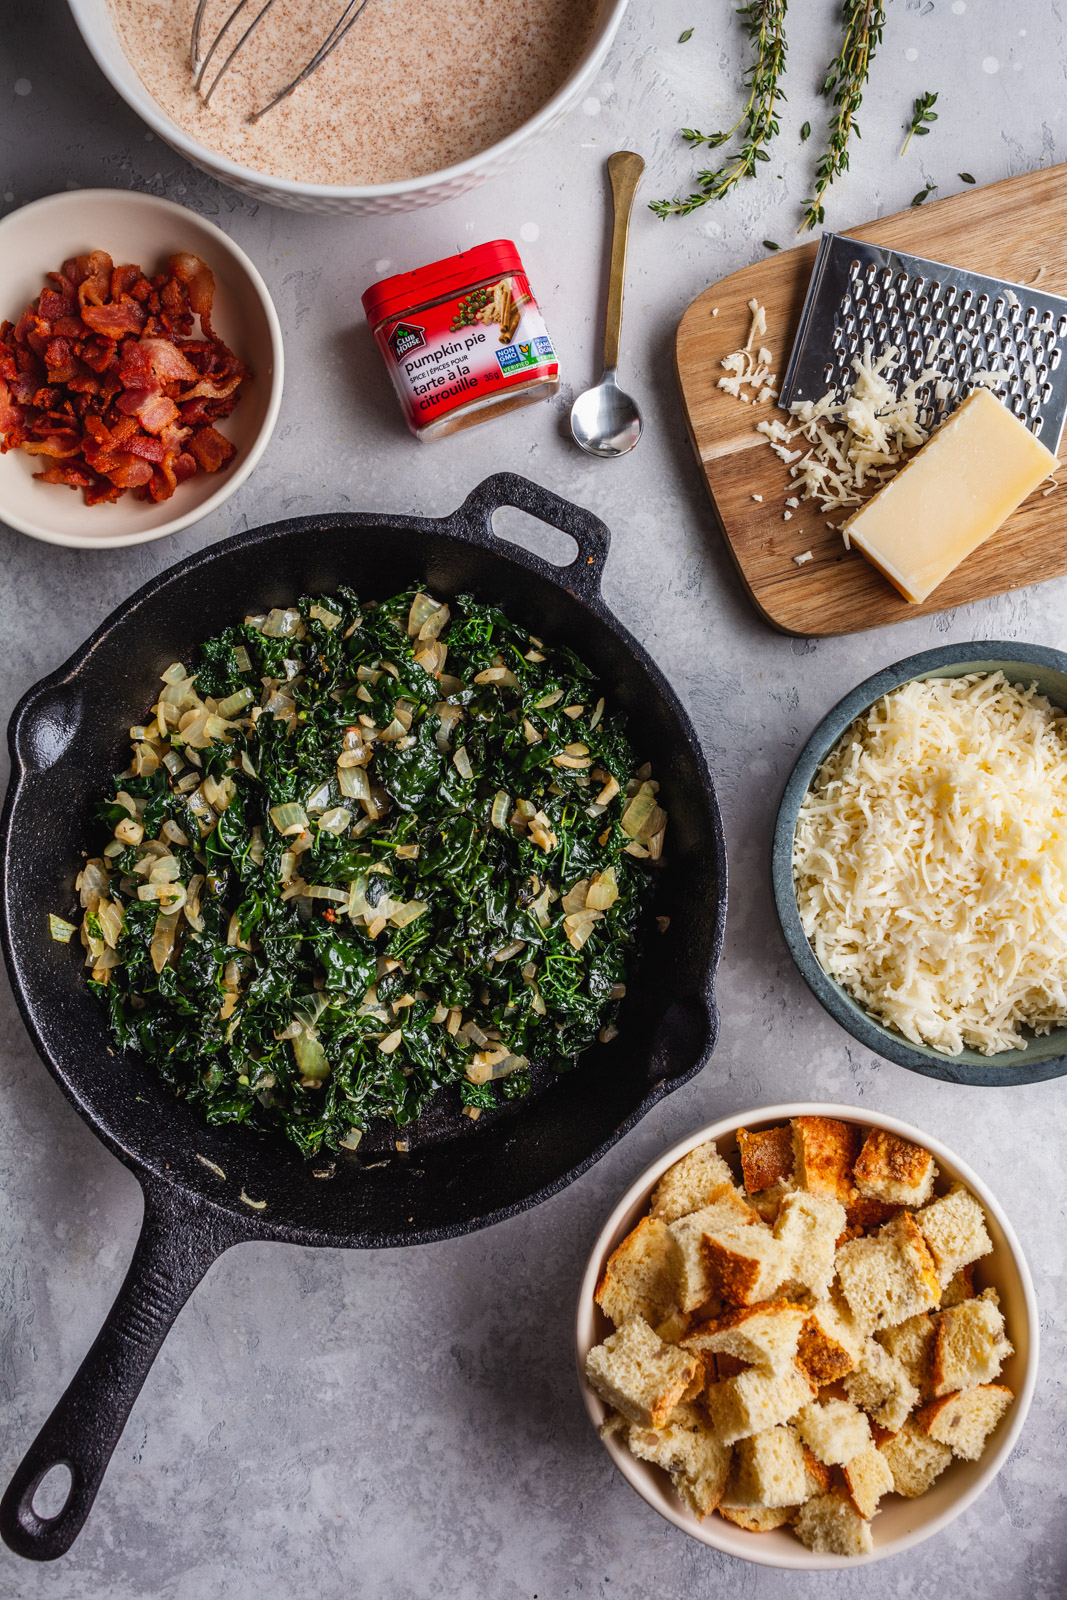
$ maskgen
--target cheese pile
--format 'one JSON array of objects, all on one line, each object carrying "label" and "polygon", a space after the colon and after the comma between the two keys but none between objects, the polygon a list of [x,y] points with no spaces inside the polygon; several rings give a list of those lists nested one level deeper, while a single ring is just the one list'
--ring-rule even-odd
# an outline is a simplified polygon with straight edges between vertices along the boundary
[{"label": "cheese pile", "polygon": [[799,811],[792,864],[801,922],[822,967],[877,1019],[912,1040],[953,1056],[967,1046],[985,1055],[1027,1047],[1023,1029],[1042,1034],[1067,1021],[1067,717],[1035,691],[1016,688],[999,672],[911,682],[881,699],[849,729],[819,771]]},{"label": "cheese pile", "polygon": [[[929,393],[942,404],[953,390],[942,369],[942,339],[928,340],[918,372],[907,370],[901,350],[893,346],[876,356],[869,341],[851,363],[854,380],[847,394],[827,393],[820,400],[794,402],[788,410],[788,422],[781,416],[757,422],[755,426],[789,470],[792,481],[786,505],[794,508],[800,500],[813,499],[824,512],[859,506],[897,472],[910,452],[925,443],[929,436],[925,412]],[[744,348],[721,359],[726,376],[718,380],[718,387],[745,403],[764,403],[777,397],[777,375],[770,370],[773,354],[759,343],[767,332],[766,310],[754,299],[747,302],[753,318]],[[977,371],[970,374],[971,386],[995,386],[1006,375],[999,371]]]}]

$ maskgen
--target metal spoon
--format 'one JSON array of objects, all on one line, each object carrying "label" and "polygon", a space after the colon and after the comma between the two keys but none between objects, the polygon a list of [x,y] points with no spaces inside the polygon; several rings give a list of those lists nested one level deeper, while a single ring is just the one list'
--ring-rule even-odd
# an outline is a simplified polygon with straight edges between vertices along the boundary
[{"label": "metal spoon", "polygon": [[646,163],[634,152],[618,151],[609,158],[607,165],[613,191],[614,223],[607,306],[603,373],[599,384],[578,396],[571,410],[571,430],[575,443],[588,452],[604,458],[616,457],[633,449],[641,436],[642,421],[637,403],[618,387],[616,376],[619,354],[627,244],[633,200]]}]

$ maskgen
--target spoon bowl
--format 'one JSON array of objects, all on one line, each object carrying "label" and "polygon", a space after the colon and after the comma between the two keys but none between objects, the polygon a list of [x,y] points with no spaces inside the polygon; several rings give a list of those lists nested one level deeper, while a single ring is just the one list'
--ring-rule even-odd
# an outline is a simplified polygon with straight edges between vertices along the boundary
[{"label": "spoon bowl", "polygon": [[571,412],[571,430],[574,440],[583,450],[601,457],[614,457],[627,453],[636,446],[642,432],[642,419],[636,401],[618,387],[614,371],[606,371],[599,384],[582,393],[574,401]]}]

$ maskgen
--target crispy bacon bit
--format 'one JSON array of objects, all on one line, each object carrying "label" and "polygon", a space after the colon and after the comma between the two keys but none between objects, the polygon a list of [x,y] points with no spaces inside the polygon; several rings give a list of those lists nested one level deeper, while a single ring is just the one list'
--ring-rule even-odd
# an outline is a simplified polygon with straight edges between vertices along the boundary
[{"label": "crispy bacon bit", "polygon": [[0,452],[15,448],[56,462],[35,477],[82,491],[88,504],[112,503],[129,489],[141,500],[163,501],[198,471],[217,472],[231,461],[236,449],[213,425],[233,412],[249,370],[215,334],[211,322],[215,279],[201,259],[186,252],[171,256],[167,270],[149,279],[135,263],[116,265],[104,251],[68,259],[15,324],[3,322],[0,332]]}]

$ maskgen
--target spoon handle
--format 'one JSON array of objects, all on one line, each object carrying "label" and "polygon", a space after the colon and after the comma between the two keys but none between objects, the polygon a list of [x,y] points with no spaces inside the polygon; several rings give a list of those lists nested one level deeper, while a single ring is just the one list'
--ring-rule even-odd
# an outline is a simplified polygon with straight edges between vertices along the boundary
[{"label": "spoon handle", "polygon": [[614,370],[618,366],[627,248],[631,213],[635,195],[645,164],[641,156],[630,151],[617,151],[608,158],[607,167],[612,187],[614,207],[614,223],[608,293],[604,352],[604,370]]}]

